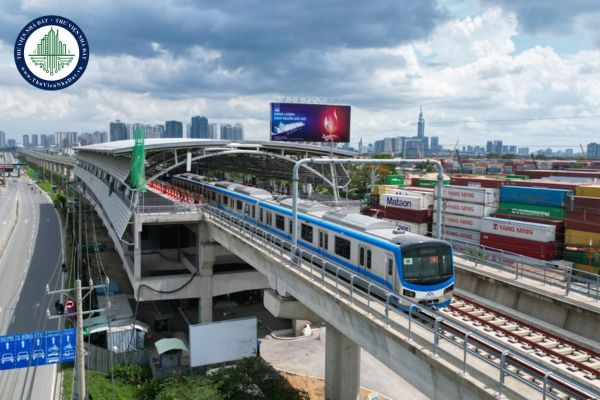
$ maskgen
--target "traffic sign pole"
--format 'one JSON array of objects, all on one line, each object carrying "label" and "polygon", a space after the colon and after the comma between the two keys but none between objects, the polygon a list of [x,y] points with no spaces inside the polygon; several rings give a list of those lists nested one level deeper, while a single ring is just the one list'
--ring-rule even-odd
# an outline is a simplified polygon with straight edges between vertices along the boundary
[{"label": "traffic sign pole", "polygon": [[81,400],[85,399],[86,390],[84,356],[84,347],[83,324],[82,288],[81,279],[76,279],[76,298],[77,320],[77,328],[76,332],[77,338],[77,344],[76,348],[77,352],[77,363],[76,361],[78,375],[79,397]]}]

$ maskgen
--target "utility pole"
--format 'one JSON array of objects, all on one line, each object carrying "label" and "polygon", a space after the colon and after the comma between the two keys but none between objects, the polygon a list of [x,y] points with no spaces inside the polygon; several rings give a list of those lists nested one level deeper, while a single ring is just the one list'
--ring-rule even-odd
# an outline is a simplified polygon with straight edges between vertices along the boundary
[{"label": "utility pole", "polygon": [[77,255],[77,261],[76,290],[76,294],[77,328],[76,332],[77,336],[77,358],[76,363],[77,367],[79,400],[86,399],[85,365],[84,354],[83,320],[83,309],[81,276],[82,270],[82,203],[81,194],[78,195],[79,200],[78,203],[79,207],[78,228]]}]

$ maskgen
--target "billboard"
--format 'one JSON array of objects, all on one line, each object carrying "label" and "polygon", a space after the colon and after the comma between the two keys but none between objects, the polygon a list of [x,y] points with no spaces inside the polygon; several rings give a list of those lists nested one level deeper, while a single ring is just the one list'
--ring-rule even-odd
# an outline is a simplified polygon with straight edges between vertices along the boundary
[{"label": "billboard", "polygon": [[350,139],[350,106],[313,104],[285,103],[271,103],[271,141],[334,142],[348,143]]},{"label": "billboard", "polygon": [[212,323],[193,325],[189,325],[190,353],[190,363],[191,367],[196,367],[237,360],[247,357],[255,355],[257,347],[257,321],[256,317],[242,319],[230,320]]}]

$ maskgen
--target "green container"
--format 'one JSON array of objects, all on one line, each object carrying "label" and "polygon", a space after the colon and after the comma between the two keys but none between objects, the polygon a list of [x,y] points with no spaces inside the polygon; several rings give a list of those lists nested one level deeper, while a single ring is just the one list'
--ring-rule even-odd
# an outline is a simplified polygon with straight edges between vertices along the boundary
[{"label": "green container", "polygon": [[519,216],[532,218],[551,219],[564,219],[565,213],[563,208],[558,208],[523,204],[509,203],[503,202],[505,203],[500,203],[498,213]]},{"label": "green container", "polygon": [[[431,188],[435,187],[437,183],[437,179],[427,179],[419,178],[417,181],[417,187]],[[449,180],[444,180],[442,185],[448,185],[450,184]]]},{"label": "green container", "polygon": [[508,175],[507,174],[506,179],[511,180],[527,180],[530,178],[526,175],[522,175],[512,174],[513,175]]},{"label": "green container", "polygon": [[[577,264],[581,264],[589,266],[588,252],[580,250],[569,250],[567,247],[563,252],[563,259]],[[596,267],[600,267],[600,253],[596,252],[598,253],[593,254],[592,259],[592,266]]]},{"label": "green container", "polygon": [[384,178],[384,184],[389,185],[404,185],[404,177],[397,175],[389,175]]}]

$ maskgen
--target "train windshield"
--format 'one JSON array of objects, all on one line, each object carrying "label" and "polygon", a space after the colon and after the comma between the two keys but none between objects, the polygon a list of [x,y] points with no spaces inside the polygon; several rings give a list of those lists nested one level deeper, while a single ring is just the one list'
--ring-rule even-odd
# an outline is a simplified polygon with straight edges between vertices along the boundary
[{"label": "train windshield", "polygon": [[425,284],[429,285],[438,283],[448,279],[453,275],[451,247],[443,244],[428,245],[419,245],[402,249],[403,261],[403,277],[405,281],[417,284]]}]

